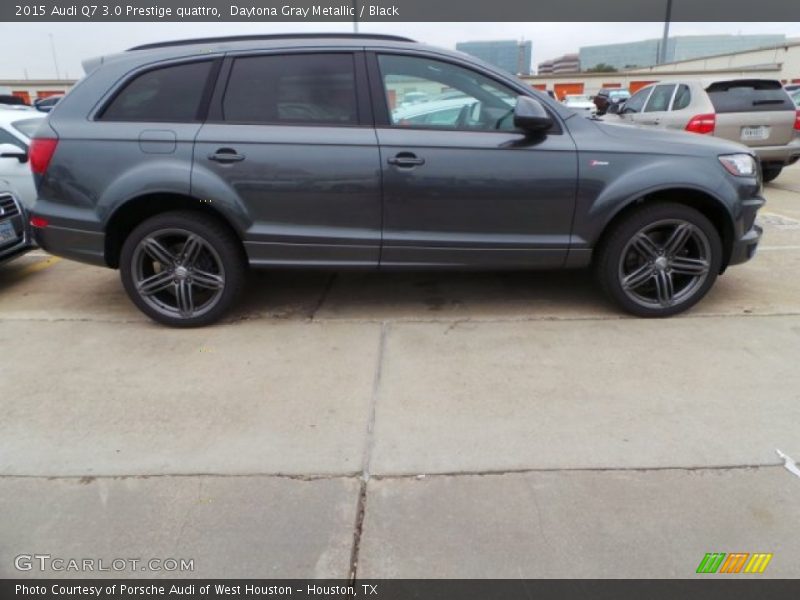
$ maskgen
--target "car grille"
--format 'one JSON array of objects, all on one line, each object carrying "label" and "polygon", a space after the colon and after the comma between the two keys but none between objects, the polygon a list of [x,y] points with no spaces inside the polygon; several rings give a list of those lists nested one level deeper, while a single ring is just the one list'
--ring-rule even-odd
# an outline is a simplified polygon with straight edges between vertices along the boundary
[{"label": "car grille", "polygon": [[12,196],[7,194],[0,195],[0,219],[4,219],[19,215],[21,213],[18,205]]}]

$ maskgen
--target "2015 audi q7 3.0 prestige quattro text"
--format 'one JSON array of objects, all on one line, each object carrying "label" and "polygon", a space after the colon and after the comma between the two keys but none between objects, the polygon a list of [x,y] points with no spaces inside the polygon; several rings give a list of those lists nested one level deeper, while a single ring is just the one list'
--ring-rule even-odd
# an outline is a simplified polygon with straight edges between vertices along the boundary
[{"label": "2015 audi q7 3.0 prestige quattro text", "polygon": [[[753,256],[760,237],[755,215],[761,205],[759,164],[746,146],[687,133],[648,130],[585,118],[517,80],[467,56],[388,36],[297,35],[204,39],[149,45],[86,63],[87,74],[54,109],[36,134],[29,153],[39,193],[31,220],[39,245],[56,255],[120,269],[124,287],[135,304],[154,320],[181,327],[215,322],[231,306],[243,284],[246,267],[520,269],[593,267],[604,290],[627,311],[642,316],[666,316],[685,310],[702,298],[722,271]],[[436,102],[437,109],[408,118],[410,104]]]}]

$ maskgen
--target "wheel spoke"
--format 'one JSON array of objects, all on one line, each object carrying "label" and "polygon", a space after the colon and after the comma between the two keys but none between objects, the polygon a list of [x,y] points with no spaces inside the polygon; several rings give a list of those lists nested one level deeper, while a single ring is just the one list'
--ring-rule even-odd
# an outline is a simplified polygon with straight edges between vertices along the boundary
[{"label": "wheel spoke", "polygon": [[671,271],[676,274],[698,276],[703,275],[709,271],[709,263],[705,259],[684,257],[674,257],[669,264]]},{"label": "wheel spoke", "polygon": [[143,243],[143,247],[146,253],[152,258],[163,265],[171,265],[177,258],[159,242],[154,238],[146,238]]},{"label": "wheel spoke", "polygon": [[181,280],[176,285],[176,294],[178,309],[182,317],[191,317],[194,311],[192,285],[186,280]]},{"label": "wheel spoke", "polygon": [[658,255],[659,249],[651,239],[644,233],[639,232],[632,240],[632,246],[639,254],[639,255],[647,260],[654,260]]},{"label": "wheel spoke", "polygon": [[624,277],[622,284],[623,288],[631,290],[639,287],[649,280],[653,275],[654,270],[652,264],[646,263]]},{"label": "wheel spoke", "polygon": [[674,256],[682,250],[691,236],[692,228],[688,223],[681,223],[675,227],[674,231],[667,240],[664,246],[665,253],[669,256]]},{"label": "wheel spoke", "polygon": [[197,259],[203,247],[201,239],[195,235],[190,235],[187,239],[182,248],[180,258],[181,264],[188,267],[193,265]]},{"label": "wheel spoke", "polygon": [[656,292],[658,301],[662,306],[666,307],[672,305],[674,294],[673,282],[671,274],[664,270],[660,270],[655,273]]},{"label": "wheel spoke", "polygon": [[193,284],[203,288],[215,290],[220,289],[224,287],[224,280],[222,276],[205,271],[197,270],[192,271],[192,280]]},{"label": "wheel spoke", "polygon": [[173,274],[168,271],[162,271],[138,282],[137,287],[139,291],[142,295],[153,295],[169,287],[173,282]]}]

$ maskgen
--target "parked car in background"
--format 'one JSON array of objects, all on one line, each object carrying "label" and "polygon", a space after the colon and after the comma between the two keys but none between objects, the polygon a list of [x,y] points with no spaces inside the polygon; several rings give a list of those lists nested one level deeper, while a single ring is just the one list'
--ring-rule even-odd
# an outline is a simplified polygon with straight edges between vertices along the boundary
[{"label": "parked car in background", "polygon": [[406,125],[455,126],[459,119],[465,121],[470,118],[471,110],[477,106],[476,98],[469,96],[462,95],[442,100],[432,100],[406,106],[402,106],[392,111],[392,116],[395,122]]},{"label": "parked car in background", "polygon": [[788,91],[786,92],[794,92],[800,90],[800,84],[788,84],[783,87]]},{"label": "parked car in background", "polygon": [[[133,303],[152,319],[173,326],[198,326],[215,322],[230,309],[243,285],[247,266],[343,269],[551,269],[592,267],[603,289],[621,308],[640,316],[665,317],[688,309],[705,295],[722,272],[753,257],[762,233],[755,216],[763,201],[755,156],[741,145],[710,137],[669,133],[587,119],[503,71],[463,55],[393,36],[326,34],[249,36],[151,44],[86,64],[87,74],[38,128],[29,151],[39,193],[30,218],[36,240],[47,252],[120,270],[122,283]],[[395,99],[409,86],[460,92],[446,122],[412,121],[413,115],[392,110]]]},{"label": "parked car in background", "polygon": [[592,115],[596,113],[597,109],[593,101],[587,95],[577,95],[569,94],[564,97],[563,104],[566,106],[576,111],[583,112],[588,115]]},{"label": "parked car in background", "polygon": [[25,100],[15,95],[9,94],[0,94],[0,105],[15,106],[28,106]]},{"label": "parked car in background", "polygon": [[790,96],[794,102],[797,107],[800,108],[800,89],[795,90],[790,92]]},{"label": "parked car in background", "polygon": [[627,88],[604,88],[599,90],[597,94],[592,98],[593,102],[597,109],[597,114],[602,115],[606,113],[610,106],[619,104],[627,100],[631,94]]},{"label": "parked car in background", "polygon": [[27,252],[31,247],[31,241],[30,232],[26,210],[16,195],[12,190],[8,182],[0,179],[0,264]]},{"label": "parked car in background", "polygon": [[30,138],[43,120],[45,115],[27,107],[7,106],[0,106],[0,178],[5,179],[26,207],[30,208],[36,197],[36,192],[32,173],[28,161]]},{"label": "parked car in background", "polygon": [[652,84],[638,91],[619,108],[619,117],[634,124],[687,131],[715,136],[744,144],[760,158],[764,182],[773,181],[781,172],[782,168],[800,160],[800,111],[778,80],[744,79],[708,82],[682,81]]},{"label": "parked car in background", "polygon": [[59,95],[55,96],[50,96],[46,98],[42,99],[37,99],[34,103],[34,107],[41,112],[50,112],[55,106],[63,97],[63,95]]}]

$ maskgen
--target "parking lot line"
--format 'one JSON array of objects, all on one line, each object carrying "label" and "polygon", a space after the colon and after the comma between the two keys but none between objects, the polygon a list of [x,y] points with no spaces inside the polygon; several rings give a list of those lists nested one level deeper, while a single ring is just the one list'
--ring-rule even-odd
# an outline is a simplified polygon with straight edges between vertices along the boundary
[{"label": "parking lot line", "polygon": [[62,261],[62,258],[54,256],[46,255],[49,257],[44,260],[28,265],[22,269],[22,272],[26,274],[31,274],[43,270],[52,266]]}]

